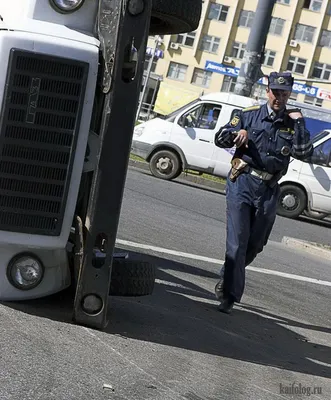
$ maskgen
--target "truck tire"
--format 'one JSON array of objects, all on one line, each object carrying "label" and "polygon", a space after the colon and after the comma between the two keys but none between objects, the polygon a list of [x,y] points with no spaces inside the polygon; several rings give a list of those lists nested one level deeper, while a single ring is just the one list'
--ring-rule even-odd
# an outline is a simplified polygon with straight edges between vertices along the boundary
[{"label": "truck tire", "polygon": [[278,201],[277,214],[285,217],[294,219],[299,217],[303,212],[306,208],[307,204],[307,198],[306,194],[303,189],[297,186],[287,184],[289,185],[284,185],[280,187],[280,195]]},{"label": "truck tire", "polygon": [[155,282],[155,266],[147,262],[127,259],[115,259],[113,260],[110,289],[109,294],[112,296],[128,296],[134,297],[151,295],[153,291]]},{"label": "truck tire", "polygon": [[180,159],[176,153],[170,150],[161,150],[153,154],[149,162],[149,167],[151,172],[155,177],[160,178],[166,180],[170,180],[174,179],[179,176],[182,171]]},{"label": "truck tire", "polygon": [[153,0],[151,21],[150,26],[150,35],[157,35],[175,34],[195,31],[199,24],[202,8],[202,0]]}]

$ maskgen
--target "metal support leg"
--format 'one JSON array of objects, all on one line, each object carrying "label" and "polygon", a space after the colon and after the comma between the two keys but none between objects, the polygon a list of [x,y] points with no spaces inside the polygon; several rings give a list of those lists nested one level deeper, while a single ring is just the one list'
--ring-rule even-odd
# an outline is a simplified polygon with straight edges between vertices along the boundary
[{"label": "metal support leg", "polygon": [[103,52],[105,67],[103,85],[105,95],[105,106],[100,134],[101,146],[98,163],[94,176],[86,221],[86,237],[83,260],[79,275],[74,307],[73,319],[76,323],[100,329],[104,328],[108,324],[107,316],[108,298],[111,275],[111,268],[126,176],[137,107],[141,87],[152,5],[152,0],[99,0],[98,32]]}]

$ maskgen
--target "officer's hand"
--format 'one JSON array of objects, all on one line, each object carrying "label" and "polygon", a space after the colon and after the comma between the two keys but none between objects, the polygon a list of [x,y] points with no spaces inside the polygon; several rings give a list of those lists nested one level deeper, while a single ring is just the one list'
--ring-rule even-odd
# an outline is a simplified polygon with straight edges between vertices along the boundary
[{"label": "officer's hand", "polygon": [[288,114],[291,119],[295,120],[299,118],[303,118],[302,114],[299,112],[293,112]]},{"label": "officer's hand", "polygon": [[248,133],[246,130],[242,129],[237,133],[237,134],[234,140],[233,140],[236,147],[238,148],[244,145],[246,146],[244,147],[248,147]]}]

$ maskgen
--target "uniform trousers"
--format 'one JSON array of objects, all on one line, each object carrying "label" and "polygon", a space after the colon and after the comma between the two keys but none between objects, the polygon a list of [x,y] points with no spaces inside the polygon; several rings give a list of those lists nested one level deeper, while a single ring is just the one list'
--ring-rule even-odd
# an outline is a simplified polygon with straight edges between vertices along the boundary
[{"label": "uniform trousers", "polygon": [[251,263],[267,243],[275,221],[276,215],[277,203],[279,195],[279,187],[277,183],[274,187],[268,186],[268,182],[261,179],[248,173],[241,173],[234,183],[227,179],[226,194],[227,212],[227,227],[226,250],[224,268],[224,296],[235,302],[240,302],[244,291],[245,283],[245,267]]}]

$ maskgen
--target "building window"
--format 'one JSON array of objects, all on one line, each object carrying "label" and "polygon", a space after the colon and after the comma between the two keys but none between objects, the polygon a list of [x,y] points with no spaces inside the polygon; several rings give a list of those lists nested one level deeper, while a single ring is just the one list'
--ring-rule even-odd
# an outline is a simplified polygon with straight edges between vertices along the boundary
[{"label": "building window", "polygon": [[235,87],[237,79],[237,77],[225,76],[224,77],[222,85],[221,92],[234,92]]},{"label": "building window", "polygon": [[215,20],[224,22],[226,21],[229,9],[229,6],[227,6],[215,3],[211,3],[208,18],[210,20]]},{"label": "building window", "polygon": [[241,59],[243,58],[245,49],[247,44],[238,42],[233,42],[233,44],[231,52],[231,57]]},{"label": "building window", "polygon": [[304,0],[304,3],[303,8],[311,10],[311,11],[320,12],[322,6],[323,0]]},{"label": "building window", "polygon": [[288,62],[287,66],[287,70],[293,72],[293,73],[304,74],[306,63],[307,60],[305,59],[293,56],[290,56]]},{"label": "building window", "polygon": [[207,88],[209,87],[212,75],[212,72],[203,70],[204,69],[195,68],[193,73],[192,80],[192,84],[193,84]]},{"label": "building window", "polygon": [[290,4],[290,0],[276,0],[277,4],[278,3],[289,5]]},{"label": "building window", "polygon": [[220,38],[212,36],[206,35],[202,38],[200,49],[203,51],[204,51],[212,53],[217,53],[219,46],[220,42]]},{"label": "building window", "polygon": [[272,17],[272,18],[269,29],[269,34],[280,35],[282,35],[283,28],[284,26],[285,20],[280,18]]},{"label": "building window", "polygon": [[323,99],[313,97],[309,96],[306,95],[304,98],[304,103],[317,106],[322,107],[323,103]]},{"label": "building window", "polygon": [[263,59],[263,65],[267,66],[272,67],[274,63],[276,55],[276,52],[271,50],[265,50],[264,56]]},{"label": "building window", "polygon": [[246,27],[250,28],[252,25],[254,18],[255,13],[252,11],[242,10],[240,14],[238,25],[242,27]]},{"label": "building window", "polygon": [[170,62],[168,71],[167,76],[169,78],[177,80],[184,81],[185,79],[188,66],[186,65],[174,62]]},{"label": "building window", "polygon": [[318,62],[315,62],[312,74],[312,77],[315,78],[321,79],[328,80],[330,79],[331,67],[331,65],[327,64],[323,64]]},{"label": "building window", "polygon": [[176,42],[182,45],[192,47],[194,44],[194,42],[196,34],[195,32],[191,32],[189,33],[181,34],[177,35],[177,39]]},{"label": "building window", "polygon": [[316,28],[311,26],[301,24],[297,24],[294,36],[294,39],[299,41],[312,43],[313,41],[314,36]]},{"label": "building window", "polygon": [[322,30],[322,34],[321,36],[319,45],[323,47],[330,47],[331,49],[331,31],[327,30]]}]

